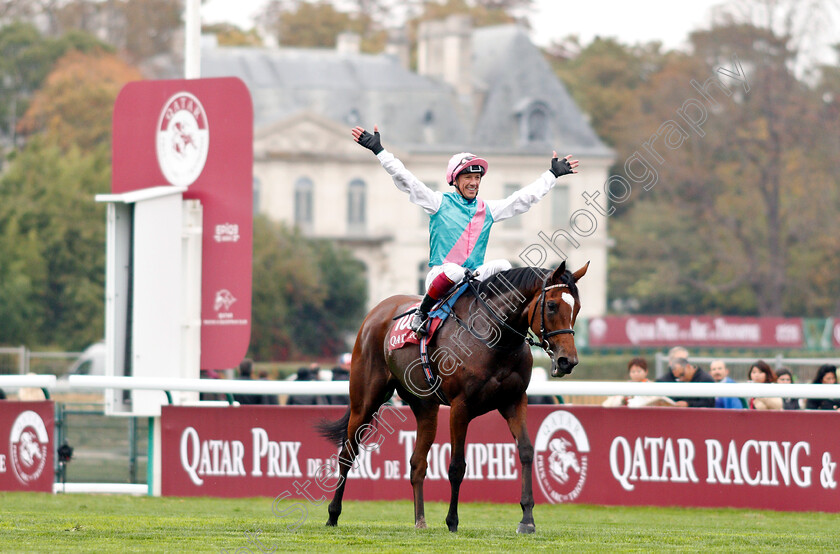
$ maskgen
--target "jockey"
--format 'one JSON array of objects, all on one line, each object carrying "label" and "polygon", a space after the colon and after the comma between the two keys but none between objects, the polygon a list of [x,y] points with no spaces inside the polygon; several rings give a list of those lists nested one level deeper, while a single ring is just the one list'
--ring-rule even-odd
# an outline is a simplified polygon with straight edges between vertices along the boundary
[{"label": "jockey", "polygon": [[450,291],[454,284],[462,279],[466,270],[471,270],[480,282],[497,273],[511,268],[511,264],[505,259],[493,260],[485,263],[484,258],[491,226],[496,222],[524,213],[545,196],[560,176],[577,172],[578,160],[570,160],[571,155],[558,159],[555,151],[549,168],[534,182],[503,199],[485,201],[478,197],[479,186],[488,169],[487,160],[465,152],[453,155],[447,166],[445,181],[457,191],[444,193],[432,190],[407,170],[400,160],[382,147],[378,126],[374,126],[373,135],[361,127],[354,127],[351,132],[356,142],[373,152],[393,180],[398,189],[409,194],[410,201],[422,207],[430,216],[430,269],[425,282],[427,292],[413,316],[409,327],[419,336],[425,334],[425,322],[433,305]]}]

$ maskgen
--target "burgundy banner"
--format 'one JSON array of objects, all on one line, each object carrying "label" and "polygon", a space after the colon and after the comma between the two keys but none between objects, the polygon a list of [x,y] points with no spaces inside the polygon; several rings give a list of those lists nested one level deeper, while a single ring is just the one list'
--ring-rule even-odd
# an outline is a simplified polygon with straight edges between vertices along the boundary
[{"label": "burgundy banner", "polygon": [[[529,429],[534,448],[534,490],[536,503],[586,503],[606,505],[723,506],[786,510],[840,511],[837,464],[840,455],[840,434],[835,413],[663,408],[606,408],[590,406],[530,406]],[[162,416],[162,491],[163,495],[296,498],[317,505],[330,498],[336,485],[335,463],[338,450],[313,432],[313,424],[323,418],[338,419],[345,411],[339,407],[274,407],[188,408],[164,406]],[[377,427],[349,478],[344,498],[370,500],[412,499],[408,463],[414,447],[416,424],[408,407],[380,409]],[[467,438],[467,470],[460,497],[465,501],[519,502],[521,471],[517,452],[504,419],[494,412],[472,421]],[[436,440],[429,454],[429,464],[424,493],[427,500],[449,501],[448,467],[450,456],[447,407],[441,409]]]},{"label": "burgundy banner", "polygon": [[151,187],[173,185],[189,187],[184,199],[198,199],[203,206],[201,365],[201,369],[221,369],[237,366],[246,353],[250,338],[252,270],[253,112],[250,94],[242,81],[236,78],[203,79],[132,82],[124,87],[116,100],[113,119],[113,159],[112,192],[118,194]]},{"label": "burgundy banner", "polygon": [[51,492],[54,478],[54,406],[52,401],[27,402],[7,401],[0,401],[0,491],[30,491]]},{"label": "burgundy banner", "polygon": [[622,347],[626,346],[651,347],[685,346],[689,347],[788,348],[804,348],[803,324],[801,318],[698,316],[609,316],[590,319],[588,323],[589,347]]}]

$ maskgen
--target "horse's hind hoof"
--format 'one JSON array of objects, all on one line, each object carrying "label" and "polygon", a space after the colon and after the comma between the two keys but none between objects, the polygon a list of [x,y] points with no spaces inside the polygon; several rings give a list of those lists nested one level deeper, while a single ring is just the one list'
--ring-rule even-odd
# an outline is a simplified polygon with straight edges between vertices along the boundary
[{"label": "horse's hind hoof", "polygon": [[522,534],[535,534],[535,524],[531,523],[527,524],[523,523],[520,523],[517,528],[517,533]]},{"label": "horse's hind hoof", "polygon": [[337,526],[337,519],[329,518],[325,525],[329,527],[333,527]]},{"label": "horse's hind hoof", "polygon": [[415,525],[415,529],[424,529],[428,528],[426,523],[425,518],[421,518],[416,521]]}]

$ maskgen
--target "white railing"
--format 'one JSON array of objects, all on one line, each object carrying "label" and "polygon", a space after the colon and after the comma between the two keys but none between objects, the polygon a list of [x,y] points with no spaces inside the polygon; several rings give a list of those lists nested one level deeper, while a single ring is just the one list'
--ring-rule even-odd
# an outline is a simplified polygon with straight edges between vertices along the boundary
[{"label": "white railing", "polygon": [[[349,395],[349,383],[345,381],[261,381],[209,379],[162,379],[127,377],[70,376],[66,385],[58,387],[56,377],[52,375],[1,375],[0,380],[0,389],[30,387],[46,389],[114,389],[133,390],[188,391],[210,393],[306,395]],[[667,383],[651,382],[643,383],[631,382],[558,380],[531,383],[527,391],[529,395],[602,395],[702,397],[774,397],[797,398],[840,398],[840,385],[804,384],[708,383]]]},{"label": "white railing", "polygon": [[[797,398],[840,398],[840,385],[728,383],[682,383],[586,381],[566,381],[532,382],[527,391],[529,395],[624,395],[698,397],[774,397]],[[311,395],[348,395],[350,384],[346,381],[263,381],[191,379],[160,379],[125,377],[71,376],[69,382],[72,388],[176,391],[188,391],[209,393]]]},{"label": "white railing", "polygon": [[26,387],[52,389],[56,386],[56,375],[0,375],[0,388],[4,389],[9,388],[21,388]]}]

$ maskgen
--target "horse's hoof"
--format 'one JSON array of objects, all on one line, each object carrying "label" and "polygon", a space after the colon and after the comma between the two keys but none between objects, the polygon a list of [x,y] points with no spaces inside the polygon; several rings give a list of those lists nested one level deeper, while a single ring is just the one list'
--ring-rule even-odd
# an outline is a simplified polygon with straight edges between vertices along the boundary
[{"label": "horse's hoof", "polygon": [[425,518],[421,518],[416,521],[415,526],[416,529],[424,529],[428,528],[426,523]]},{"label": "horse's hoof", "polygon": [[337,526],[337,519],[329,518],[327,522],[326,521],[326,526],[333,527]]},{"label": "horse's hoof", "polygon": [[526,524],[524,523],[520,523],[517,528],[517,533],[524,534],[535,534],[535,524],[531,523]]}]

